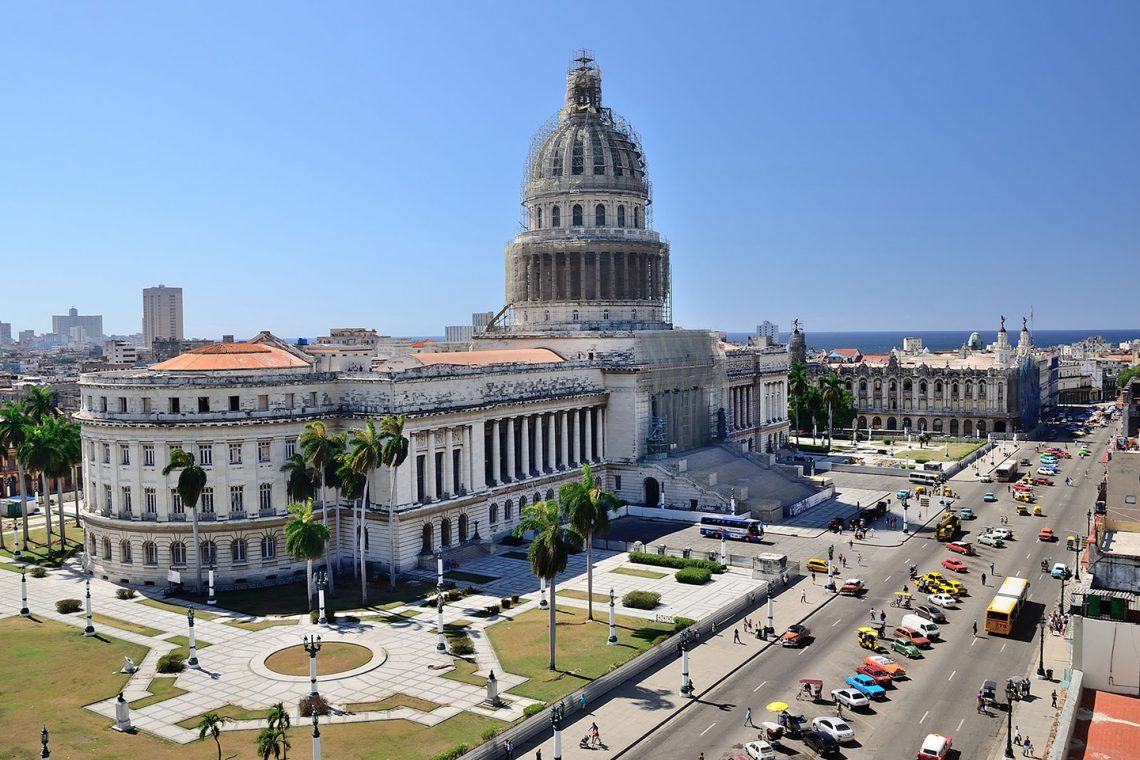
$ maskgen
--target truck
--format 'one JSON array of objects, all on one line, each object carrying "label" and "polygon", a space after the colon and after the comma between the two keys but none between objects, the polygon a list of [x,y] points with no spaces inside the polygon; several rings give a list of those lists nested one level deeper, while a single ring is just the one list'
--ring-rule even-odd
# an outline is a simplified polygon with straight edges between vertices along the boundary
[{"label": "truck", "polygon": [[944,542],[952,540],[960,528],[960,519],[955,513],[947,512],[941,515],[936,525],[936,539]]}]

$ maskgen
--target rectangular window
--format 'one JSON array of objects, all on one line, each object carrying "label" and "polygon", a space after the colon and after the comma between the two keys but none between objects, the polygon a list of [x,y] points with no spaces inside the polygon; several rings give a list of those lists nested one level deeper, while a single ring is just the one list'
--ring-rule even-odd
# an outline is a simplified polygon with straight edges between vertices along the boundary
[{"label": "rectangular window", "polygon": [[317,392],[313,391],[309,393],[309,399],[308,404],[311,406],[317,406]]},{"label": "rectangular window", "polygon": [[240,411],[240,400],[239,396],[229,396],[229,411],[233,412]]},{"label": "rectangular window", "polygon": [[171,397],[173,398],[169,398],[169,413],[174,414],[180,413],[180,399],[176,397]]},{"label": "rectangular window", "polygon": [[209,406],[209,397],[198,397],[198,413],[206,413],[210,411]]},{"label": "rectangular window", "polygon": [[258,441],[258,461],[261,463],[266,463],[270,462],[271,445],[271,441],[267,440]]},{"label": "rectangular window", "polygon": [[107,412],[107,397],[104,396],[100,397],[100,401],[99,412]]},{"label": "rectangular window", "polygon": [[131,490],[129,486],[125,486],[121,488],[122,510],[125,514],[130,514],[132,511],[131,494]]},{"label": "rectangular window", "polygon": [[232,563],[245,563],[247,560],[247,543],[243,540],[236,540],[231,543]]},{"label": "rectangular window", "polygon": [[144,489],[145,510],[148,515],[154,515],[157,511],[157,502],[156,489],[148,487]]},{"label": "rectangular window", "polygon": [[144,561],[146,565],[157,566],[158,562],[158,554],[157,545],[153,541],[144,542]]},{"label": "rectangular window", "polygon": [[113,508],[112,493],[112,487],[109,485],[104,485],[104,509],[109,512]]},{"label": "rectangular window", "polygon": [[86,407],[89,411],[93,410],[93,395],[87,395],[86,400]]},{"label": "rectangular window", "polygon": [[152,413],[152,401],[150,397],[143,397],[141,401],[142,401],[142,409],[143,413],[148,414]]},{"label": "rectangular window", "polygon": [[296,450],[296,439],[289,439],[285,441],[285,458],[287,459],[293,456]]},{"label": "rectangular window", "polygon": [[615,491],[620,491],[622,487],[621,476],[615,476]]},{"label": "rectangular window", "polygon": [[229,453],[229,463],[232,465],[238,465],[242,464],[242,444],[239,442],[231,442],[228,447]]},{"label": "rectangular window", "polygon": [[96,462],[96,451],[97,445],[93,441],[89,447],[89,460],[92,464]]},{"label": "rectangular window", "polygon": [[120,464],[126,466],[130,466],[130,450],[129,445],[124,444],[120,444]]},{"label": "rectangular window", "polygon": [[200,501],[201,513],[212,516],[214,513],[214,496],[212,487],[205,487],[200,496]]},{"label": "rectangular window", "polygon": [[110,464],[110,445],[104,442],[103,447],[103,464]]},{"label": "rectangular window", "polygon": [[259,509],[263,512],[272,512],[272,485],[268,483],[263,483],[259,485]]},{"label": "rectangular window", "polygon": [[176,518],[181,519],[185,513],[185,509],[180,495],[176,489],[171,489],[171,497],[172,513]]},{"label": "rectangular window", "polygon": [[119,413],[126,414],[128,409],[127,399],[126,397],[118,397],[118,405]]},{"label": "rectangular window", "polygon": [[262,394],[258,396],[258,405],[257,407],[259,411],[267,411],[269,407],[268,400],[268,395]]},{"label": "rectangular window", "polygon": [[203,466],[212,466],[212,444],[200,444],[198,447],[198,463]]},{"label": "rectangular window", "polygon": [[244,486],[238,485],[230,486],[230,509],[231,513],[240,513],[244,511],[244,501],[243,492]]},{"label": "rectangular window", "polygon": [[290,409],[294,408],[295,404],[295,393],[285,393],[285,403],[286,407]]},{"label": "rectangular window", "polygon": [[142,445],[143,465],[147,467],[151,467],[155,466],[154,444],[146,443]]}]

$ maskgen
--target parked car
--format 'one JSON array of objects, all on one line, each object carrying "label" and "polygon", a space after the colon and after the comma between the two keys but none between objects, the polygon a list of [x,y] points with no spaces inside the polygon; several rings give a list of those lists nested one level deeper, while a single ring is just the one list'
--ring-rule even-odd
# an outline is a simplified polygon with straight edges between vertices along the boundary
[{"label": "parked car", "polygon": [[831,693],[832,698],[837,704],[841,704],[852,709],[868,707],[870,703],[868,697],[853,689],[847,688],[833,690]]},{"label": "parked car", "polygon": [[944,624],[948,622],[946,616],[939,607],[932,605],[917,605],[914,610],[914,614],[931,621],[931,622]]},{"label": "parked car", "polygon": [[780,637],[780,642],[783,647],[801,647],[805,645],[811,637],[811,632],[808,626],[801,624],[792,624]]},{"label": "parked car", "polygon": [[911,659],[923,658],[923,655],[917,645],[912,642],[908,637],[894,637],[891,642],[891,650]]},{"label": "parked car", "polygon": [[968,566],[960,560],[955,558],[949,558],[941,561],[941,566],[951,571],[960,573],[968,571]]},{"label": "parked car", "polygon": [[810,571],[827,573],[828,569],[828,562],[819,558],[810,558],[805,564],[806,569]]},{"label": "parked car", "polygon": [[1043,466],[1037,469],[1037,474],[1045,476],[1054,475],[1057,473],[1056,468]]},{"label": "parked car", "polygon": [[766,741],[758,740],[757,741],[749,742],[744,745],[744,749],[752,760],[776,760],[777,756],[775,751],[771,744]]},{"label": "parked car", "polygon": [[1071,577],[1071,570],[1063,563],[1055,563],[1050,571],[1050,575],[1054,578],[1060,579],[1061,578],[1067,579]]},{"label": "parked car", "polygon": [[1010,541],[1014,539],[1014,532],[1009,528],[997,526],[986,526],[984,529],[985,532],[1001,538],[1006,541]]},{"label": "parked car", "polygon": [[949,755],[951,749],[952,743],[951,737],[937,734],[929,734],[924,740],[916,756],[917,760],[945,760]]},{"label": "parked car", "polygon": [[974,556],[975,552],[970,542],[960,541],[947,542],[946,547],[949,551],[966,555],[967,556]]},{"label": "parked car", "polygon": [[839,752],[839,745],[837,741],[830,736],[814,731],[808,731],[803,734],[802,739],[807,747],[820,756],[831,756]]},{"label": "parked car", "polygon": [[989,533],[985,533],[978,537],[978,541],[980,544],[987,545],[997,548],[1002,548],[1004,545],[1004,540],[1002,537]]},{"label": "parked car", "polygon": [[856,673],[868,676],[874,679],[875,683],[881,686],[885,686],[891,683],[892,677],[888,671],[879,665],[872,663],[867,663],[865,659],[863,664],[856,668]]},{"label": "parked car", "polygon": [[900,626],[893,629],[892,636],[896,639],[902,639],[915,646],[921,648],[929,648],[931,643],[929,639],[913,628],[904,626]]},{"label": "parked car", "polygon": [[992,483],[993,479],[991,475],[986,473],[982,473],[984,474],[979,474],[977,478],[978,482],[987,483]]},{"label": "parked car", "polygon": [[1049,486],[1053,486],[1055,482],[1051,479],[1046,477],[1037,477],[1032,480],[1034,485]]},{"label": "parked car", "polygon": [[856,578],[848,578],[839,589],[838,593],[846,595],[858,596],[866,591],[863,580]]},{"label": "parked car", "polygon": [[955,609],[958,605],[957,601],[952,595],[945,593],[936,593],[928,596],[928,600],[933,604],[948,609]]},{"label": "parked car", "polygon": [[973,508],[965,507],[958,510],[958,518],[961,520],[972,520],[976,517],[972,509]]},{"label": "parked car", "polygon": [[1039,540],[1045,542],[1052,542],[1057,540],[1057,537],[1054,533],[1053,528],[1045,527],[1039,530]]},{"label": "parked car", "polygon": [[986,492],[983,497],[983,501],[989,503],[996,502],[997,498],[993,492]]},{"label": "parked car", "polygon": [[886,694],[885,689],[877,684],[872,677],[862,674],[855,674],[846,678],[845,683],[852,688],[872,699],[880,699],[885,698]]},{"label": "parked car", "polygon": [[885,655],[872,655],[864,658],[864,664],[873,664],[883,668],[891,675],[893,680],[898,680],[906,676],[906,672],[905,668],[890,657]]},{"label": "parked car", "polygon": [[840,717],[825,716],[815,718],[812,722],[812,731],[829,736],[839,743],[854,741],[855,734],[852,728],[844,721]]}]

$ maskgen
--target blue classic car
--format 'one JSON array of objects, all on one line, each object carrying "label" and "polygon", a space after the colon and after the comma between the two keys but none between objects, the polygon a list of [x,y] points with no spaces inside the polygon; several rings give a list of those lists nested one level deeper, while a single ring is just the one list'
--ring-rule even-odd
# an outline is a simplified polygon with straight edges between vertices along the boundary
[{"label": "blue classic car", "polygon": [[845,683],[849,686],[870,698],[875,699],[881,699],[885,697],[886,693],[885,689],[877,684],[872,677],[862,674],[855,674],[846,678]]}]

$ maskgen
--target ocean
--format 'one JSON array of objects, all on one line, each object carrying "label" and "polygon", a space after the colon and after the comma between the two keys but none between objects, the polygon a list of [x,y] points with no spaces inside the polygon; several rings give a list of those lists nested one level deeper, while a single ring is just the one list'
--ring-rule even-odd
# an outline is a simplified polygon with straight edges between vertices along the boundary
[{"label": "ocean", "polygon": [[[804,333],[808,350],[830,350],[836,348],[858,348],[862,354],[886,354],[893,348],[901,348],[904,337],[922,337],[924,347],[932,351],[956,350],[965,344],[972,331],[968,330],[940,331],[889,331],[813,332],[809,330]],[[1106,342],[1115,345],[1121,342],[1140,339],[1140,329],[1039,330],[1034,333],[1034,343],[1039,347],[1050,347],[1075,343],[1094,335],[1102,337]],[[751,333],[728,331],[727,336],[730,342],[745,342]],[[1016,345],[1021,324],[1007,326],[1011,344]],[[996,331],[978,331],[984,344],[988,345],[996,340]],[[790,338],[790,333],[781,332],[780,341],[787,342]]]}]

